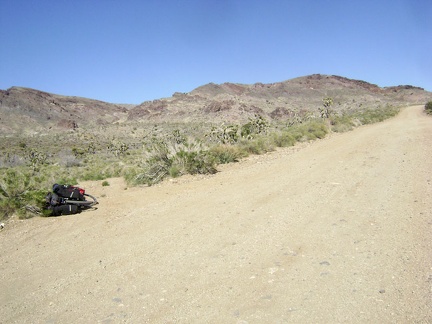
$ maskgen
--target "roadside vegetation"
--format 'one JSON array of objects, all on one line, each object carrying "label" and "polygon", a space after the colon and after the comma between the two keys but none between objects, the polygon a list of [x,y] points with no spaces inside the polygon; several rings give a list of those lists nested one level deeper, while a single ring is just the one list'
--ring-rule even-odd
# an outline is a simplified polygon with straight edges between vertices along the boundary
[{"label": "roadside vegetation", "polygon": [[[281,121],[272,122],[257,114],[244,124],[225,124],[219,125],[201,124],[170,125],[166,123],[146,127],[117,125],[115,132],[100,132],[97,136],[93,131],[77,130],[66,134],[54,134],[41,137],[16,138],[12,137],[4,138],[0,147],[2,154],[0,158],[0,220],[15,214],[22,218],[27,218],[42,213],[46,193],[50,190],[53,183],[76,184],[80,181],[93,180],[101,180],[104,187],[110,184],[105,180],[112,177],[124,177],[129,186],[142,185],[153,185],[167,178],[175,178],[187,174],[216,174],[218,165],[236,162],[252,154],[264,154],[279,148],[292,146],[299,142],[311,141],[324,138],[329,132],[345,132],[361,125],[379,122],[397,114],[399,109],[388,106],[351,113],[337,113],[332,108],[333,102],[332,98],[324,98],[322,107],[317,110],[316,117],[310,114]],[[426,111],[432,111],[430,102],[426,106]]]},{"label": "roadside vegetation", "polygon": [[432,101],[430,101],[426,103],[425,108],[426,113],[432,115]]}]

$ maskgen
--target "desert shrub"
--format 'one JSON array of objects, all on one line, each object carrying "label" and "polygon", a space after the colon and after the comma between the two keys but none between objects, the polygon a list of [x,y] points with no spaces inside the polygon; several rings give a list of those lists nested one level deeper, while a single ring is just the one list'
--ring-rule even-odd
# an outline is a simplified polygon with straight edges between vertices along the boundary
[{"label": "desert shrub", "polygon": [[143,163],[139,166],[139,170],[135,169],[128,170],[125,174],[125,178],[128,183],[133,185],[142,184],[152,185],[159,182],[168,176],[175,177],[186,174],[207,174],[216,172],[216,162],[214,157],[199,141],[189,140],[185,143],[181,143],[164,140],[156,140],[147,151],[147,155]]},{"label": "desert shrub", "polygon": [[251,139],[260,134],[265,134],[269,131],[270,125],[268,121],[260,115],[256,114],[253,118],[249,118],[249,122],[245,124],[240,127],[240,134],[242,138]]},{"label": "desert shrub", "polygon": [[328,129],[326,125],[324,123],[316,121],[312,121],[306,125],[304,126],[308,126],[307,129],[307,134],[311,134],[309,135],[309,139],[320,139],[324,138],[327,134],[328,133]]},{"label": "desert shrub", "polygon": [[341,116],[332,116],[330,119],[330,126],[332,131],[340,133],[346,132],[352,130],[354,126],[353,118],[347,115],[343,115]]},{"label": "desert shrub", "polygon": [[277,147],[287,147],[295,145],[296,141],[295,137],[288,131],[280,131],[282,132],[274,133],[272,134],[273,140],[273,141]]},{"label": "desert shrub", "polygon": [[0,219],[6,218],[16,213],[21,218],[27,218],[33,216],[34,212],[38,212],[42,209],[46,192],[44,188],[39,185],[40,178],[36,177],[29,171],[13,169],[10,169],[0,175]]},{"label": "desert shrub", "polygon": [[200,151],[202,150],[195,151],[183,150],[183,149],[176,152],[172,159],[172,167],[174,167],[178,170],[180,174],[208,174],[215,173],[216,171],[214,160],[211,154],[207,151]]},{"label": "desert shrub", "polygon": [[4,152],[0,158],[0,168],[7,168],[21,166],[25,165],[26,162],[24,158],[14,153],[6,152],[5,154]]},{"label": "desert shrub", "polygon": [[261,136],[256,138],[248,140],[244,140],[243,138],[239,144],[241,149],[247,153],[248,154],[257,154],[255,155],[263,154],[269,152],[274,151],[275,147],[274,143],[271,139],[271,137],[263,136]]},{"label": "desert shrub", "polygon": [[68,150],[63,150],[59,152],[58,151],[57,157],[59,161],[59,164],[67,168],[75,167],[80,166],[82,165],[82,161],[78,158],[76,154],[73,154],[71,150],[67,151]]},{"label": "desert shrub", "polygon": [[161,140],[154,141],[147,150],[148,155],[145,160],[140,166],[141,169],[138,173],[135,169],[131,172],[136,174],[133,177],[133,184],[144,184],[151,185],[156,183],[160,181],[169,174],[169,170],[172,164],[170,153],[168,145],[165,141]]},{"label": "desert shrub", "polygon": [[219,126],[213,126],[211,129],[205,136],[210,143],[223,144],[233,144],[237,143],[240,137],[239,132],[239,126],[237,125],[223,125]]},{"label": "desert shrub", "polygon": [[432,101],[430,101],[426,103],[425,108],[426,113],[431,114],[432,114]]},{"label": "desert shrub", "polygon": [[90,170],[87,171],[82,173],[80,177],[81,180],[88,181],[98,181],[106,179],[107,177],[106,175],[98,171]]},{"label": "desert shrub", "polygon": [[129,151],[128,153],[130,147],[126,143],[119,141],[113,141],[107,145],[107,150],[115,156],[117,157],[125,155],[129,153]]},{"label": "desert shrub", "polygon": [[125,167],[126,167],[125,163],[117,159],[112,160],[112,159],[105,158],[102,156],[92,156],[92,158],[88,160],[85,166],[81,166],[74,168],[68,168],[68,174],[72,174],[78,179],[86,181],[91,180],[97,181],[107,179],[105,178],[117,177],[121,176]]},{"label": "desert shrub", "polygon": [[260,115],[255,114],[254,118],[249,118],[248,122],[242,125],[238,125],[234,124],[228,125],[213,126],[209,132],[205,136],[210,143],[221,144],[233,144],[237,143],[241,139],[246,139],[250,140],[254,138],[259,135],[267,134],[270,127],[270,123],[266,119]]},{"label": "desert shrub", "polygon": [[355,116],[363,125],[375,123],[383,121],[396,115],[399,111],[399,109],[389,105],[388,105],[384,107],[379,107],[376,109],[367,109],[361,112],[356,114]]},{"label": "desert shrub", "polygon": [[333,99],[330,97],[322,98],[323,106],[319,108],[319,111],[321,118],[328,118],[334,113],[331,109],[331,107],[333,104]]},{"label": "desert shrub", "polygon": [[218,146],[214,146],[209,149],[209,153],[213,156],[216,164],[226,164],[234,162],[238,162],[241,158],[248,156],[246,152],[242,151],[240,147],[235,145],[216,145]]},{"label": "desert shrub", "polygon": [[48,157],[46,153],[35,149],[29,149],[27,150],[26,151],[26,159],[33,170],[37,171],[43,165],[47,164],[47,161]]},{"label": "desert shrub", "polygon": [[297,141],[302,142],[310,140],[321,139],[325,137],[328,132],[328,129],[324,121],[318,120],[312,120],[301,124],[295,125],[286,129],[293,137]]},{"label": "desert shrub", "polygon": [[109,182],[107,181],[103,181],[102,184],[102,186],[110,186]]}]

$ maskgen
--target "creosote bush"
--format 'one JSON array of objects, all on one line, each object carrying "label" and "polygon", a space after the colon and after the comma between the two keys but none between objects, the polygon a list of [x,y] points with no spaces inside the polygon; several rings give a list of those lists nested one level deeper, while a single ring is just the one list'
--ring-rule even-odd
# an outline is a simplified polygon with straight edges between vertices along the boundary
[{"label": "creosote bush", "polygon": [[129,171],[126,175],[126,179],[128,183],[133,185],[142,184],[152,185],[159,182],[168,176],[176,177],[181,175],[190,174],[211,174],[217,172],[215,159],[209,151],[199,142],[195,140],[186,141],[186,142],[169,141],[161,139],[154,142],[148,150],[147,156],[139,167],[139,170],[134,169]]},{"label": "creosote bush", "polygon": [[426,103],[425,108],[426,113],[431,114],[432,114],[432,101],[430,101]]},{"label": "creosote bush", "polygon": [[318,139],[324,138],[328,132],[328,128],[323,120],[311,120],[311,121],[301,124],[296,125],[289,129],[289,133],[293,136],[296,141],[301,142]]},{"label": "creosote bush", "polygon": [[392,117],[396,115],[399,111],[400,110],[391,106],[387,106],[383,108],[381,107],[376,108],[378,109],[367,109],[361,112],[354,115],[352,116],[359,120],[361,124],[365,125],[368,124],[380,122]]},{"label": "creosote bush", "polygon": [[239,146],[234,145],[230,145],[224,144],[226,145],[217,145],[210,148],[209,152],[213,157],[215,159],[215,163],[218,164],[226,164],[234,162],[238,162],[241,158],[247,157],[247,153],[243,151],[242,150]]},{"label": "creosote bush", "polygon": [[40,179],[27,170],[10,169],[0,175],[0,219],[6,218],[15,213],[21,218],[27,218],[33,216],[33,211],[40,211],[43,206],[43,197],[45,196],[46,192],[39,187],[38,184]]},{"label": "creosote bush", "polygon": [[353,129],[355,124],[354,125],[354,121],[351,116],[346,115],[343,115],[339,116],[331,116],[330,121],[330,127],[333,132],[336,132],[341,133],[349,131]]}]

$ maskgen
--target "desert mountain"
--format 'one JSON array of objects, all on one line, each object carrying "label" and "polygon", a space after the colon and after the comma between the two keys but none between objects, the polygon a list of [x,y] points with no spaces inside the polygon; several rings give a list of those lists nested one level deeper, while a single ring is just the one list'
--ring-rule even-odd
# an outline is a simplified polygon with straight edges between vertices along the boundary
[{"label": "desert mountain", "polygon": [[145,122],[188,122],[193,121],[234,122],[243,121],[257,114],[272,119],[283,119],[299,114],[315,114],[321,106],[323,97],[333,97],[334,109],[338,111],[346,111],[390,105],[400,105],[423,104],[432,99],[432,93],[418,87],[408,85],[382,88],[364,81],[354,80],[338,76],[316,74],[270,84],[257,83],[252,85],[229,83],[218,84],[210,83],[199,87],[188,93],[174,93],[172,97],[145,102],[132,108],[120,105],[84,98],[58,95],[27,88],[13,87],[4,91],[0,89],[0,133],[5,134],[19,132],[31,133],[62,129],[73,129],[79,127],[91,127],[116,123]]},{"label": "desert mountain", "polygon": [[316,74],[286,81],[268,84],[257,83],[252,85],[225,83],[220,85],[212,83],[199,87],[188,93],[176,93],[171,97],[142,103],[129,111],[128,120],[164,120],[168,118],[172,121],[196,120],[231,121],[246,120],[255,114],[259,114],[272,119],[286,118],[298,114],[313,113],[318,111],[324,97],[332,97],[334,101],[334,109],[340,111],[355,110],[361,108],[374,108],[389,104],[393,105],[422,104],[432,98],[432,93],[421,88],[408,85],[382,88],[364,81],[354,80],[338,76],[332,76]]},{"label": "desert mountain", "polygon": [[118,105],[85,98],[68,96],[63,96],[27,88],[17,87],[13,87],[5,91],[0,90],[0,133],[6,134],[17,132],[33,133],[50,129],[73,129],[83,125],[91,126],[96,125],[109,124],[124,119],[127,115],[127,109]]}]

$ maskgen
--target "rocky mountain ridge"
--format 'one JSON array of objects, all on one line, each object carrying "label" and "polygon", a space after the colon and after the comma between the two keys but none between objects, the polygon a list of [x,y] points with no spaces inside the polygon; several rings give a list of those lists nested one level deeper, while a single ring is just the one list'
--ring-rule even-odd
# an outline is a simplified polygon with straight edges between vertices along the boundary
[{"label": "rocky mountain ridge", "polygon": [[389,104],[399,106],[415,104],[423,104],[432,99],[432,93],[418,87],[409,85],[382,87],[364,81],[350,79],[340,76],[315,74],[285,81],[267,84],[260,83],[248,84],[225,83],[221,84],[210,83],[199,87],[188,93],[174,93],[172,97],[143,102],[136,106],[119,105],[80,97],[62,96],[28,88],[14,87],[7,90],[0,90],[0,135],[19,132],[32,132],[52,130],[73,129],[79,127],[92,127],[117,123],[146,122],[241,122],[257,114],[273,119],[289,118],[297,114],[314,114],[322,104],[323,97],[332,97],[334,102],[333,108],[338,111],[348,111],[367,108],[375,108]]},{"label": "rocky mountain ridge", "polygon": [[373,108],[387,104],[401,105],[421,103],[432,97],[432,93],[426,91],[422,88],[408,85],[382,88],[364,81],[354,80],[338,76],[329,76],[317,74],[276,83],[266,84],[258,83],[251,85],[225,83],[220,85],[212,83],[199,87],[188,93],[175,93],[172,97],[143,103],[130,110],[128,120],[145,119],[158,120],[170,116],[171,120],[198,119],[207,119],[220,121],[227,120],[231,121],[240,119],[244,120],[256,113],[272,118],[280,118],[287,117],[300,112],[313,112],[321,106],[323,97],[332,97],[335,103],[335,109],[344,111],[351,110],[366,106]]},{"label": "rocky mountain ridge", "polygon": [[127,115],[127,109],[117,105],[95,100],[85,98],[69,96],[62,96],[28,88],[16,87],[12,87],[4,91],[0,89],[0,133],[29,132],[44,129],[44,130],[51,129],[73,129],[78,127],[81,123],[89,126],[99,124],[109,124],[124,119]]}]

